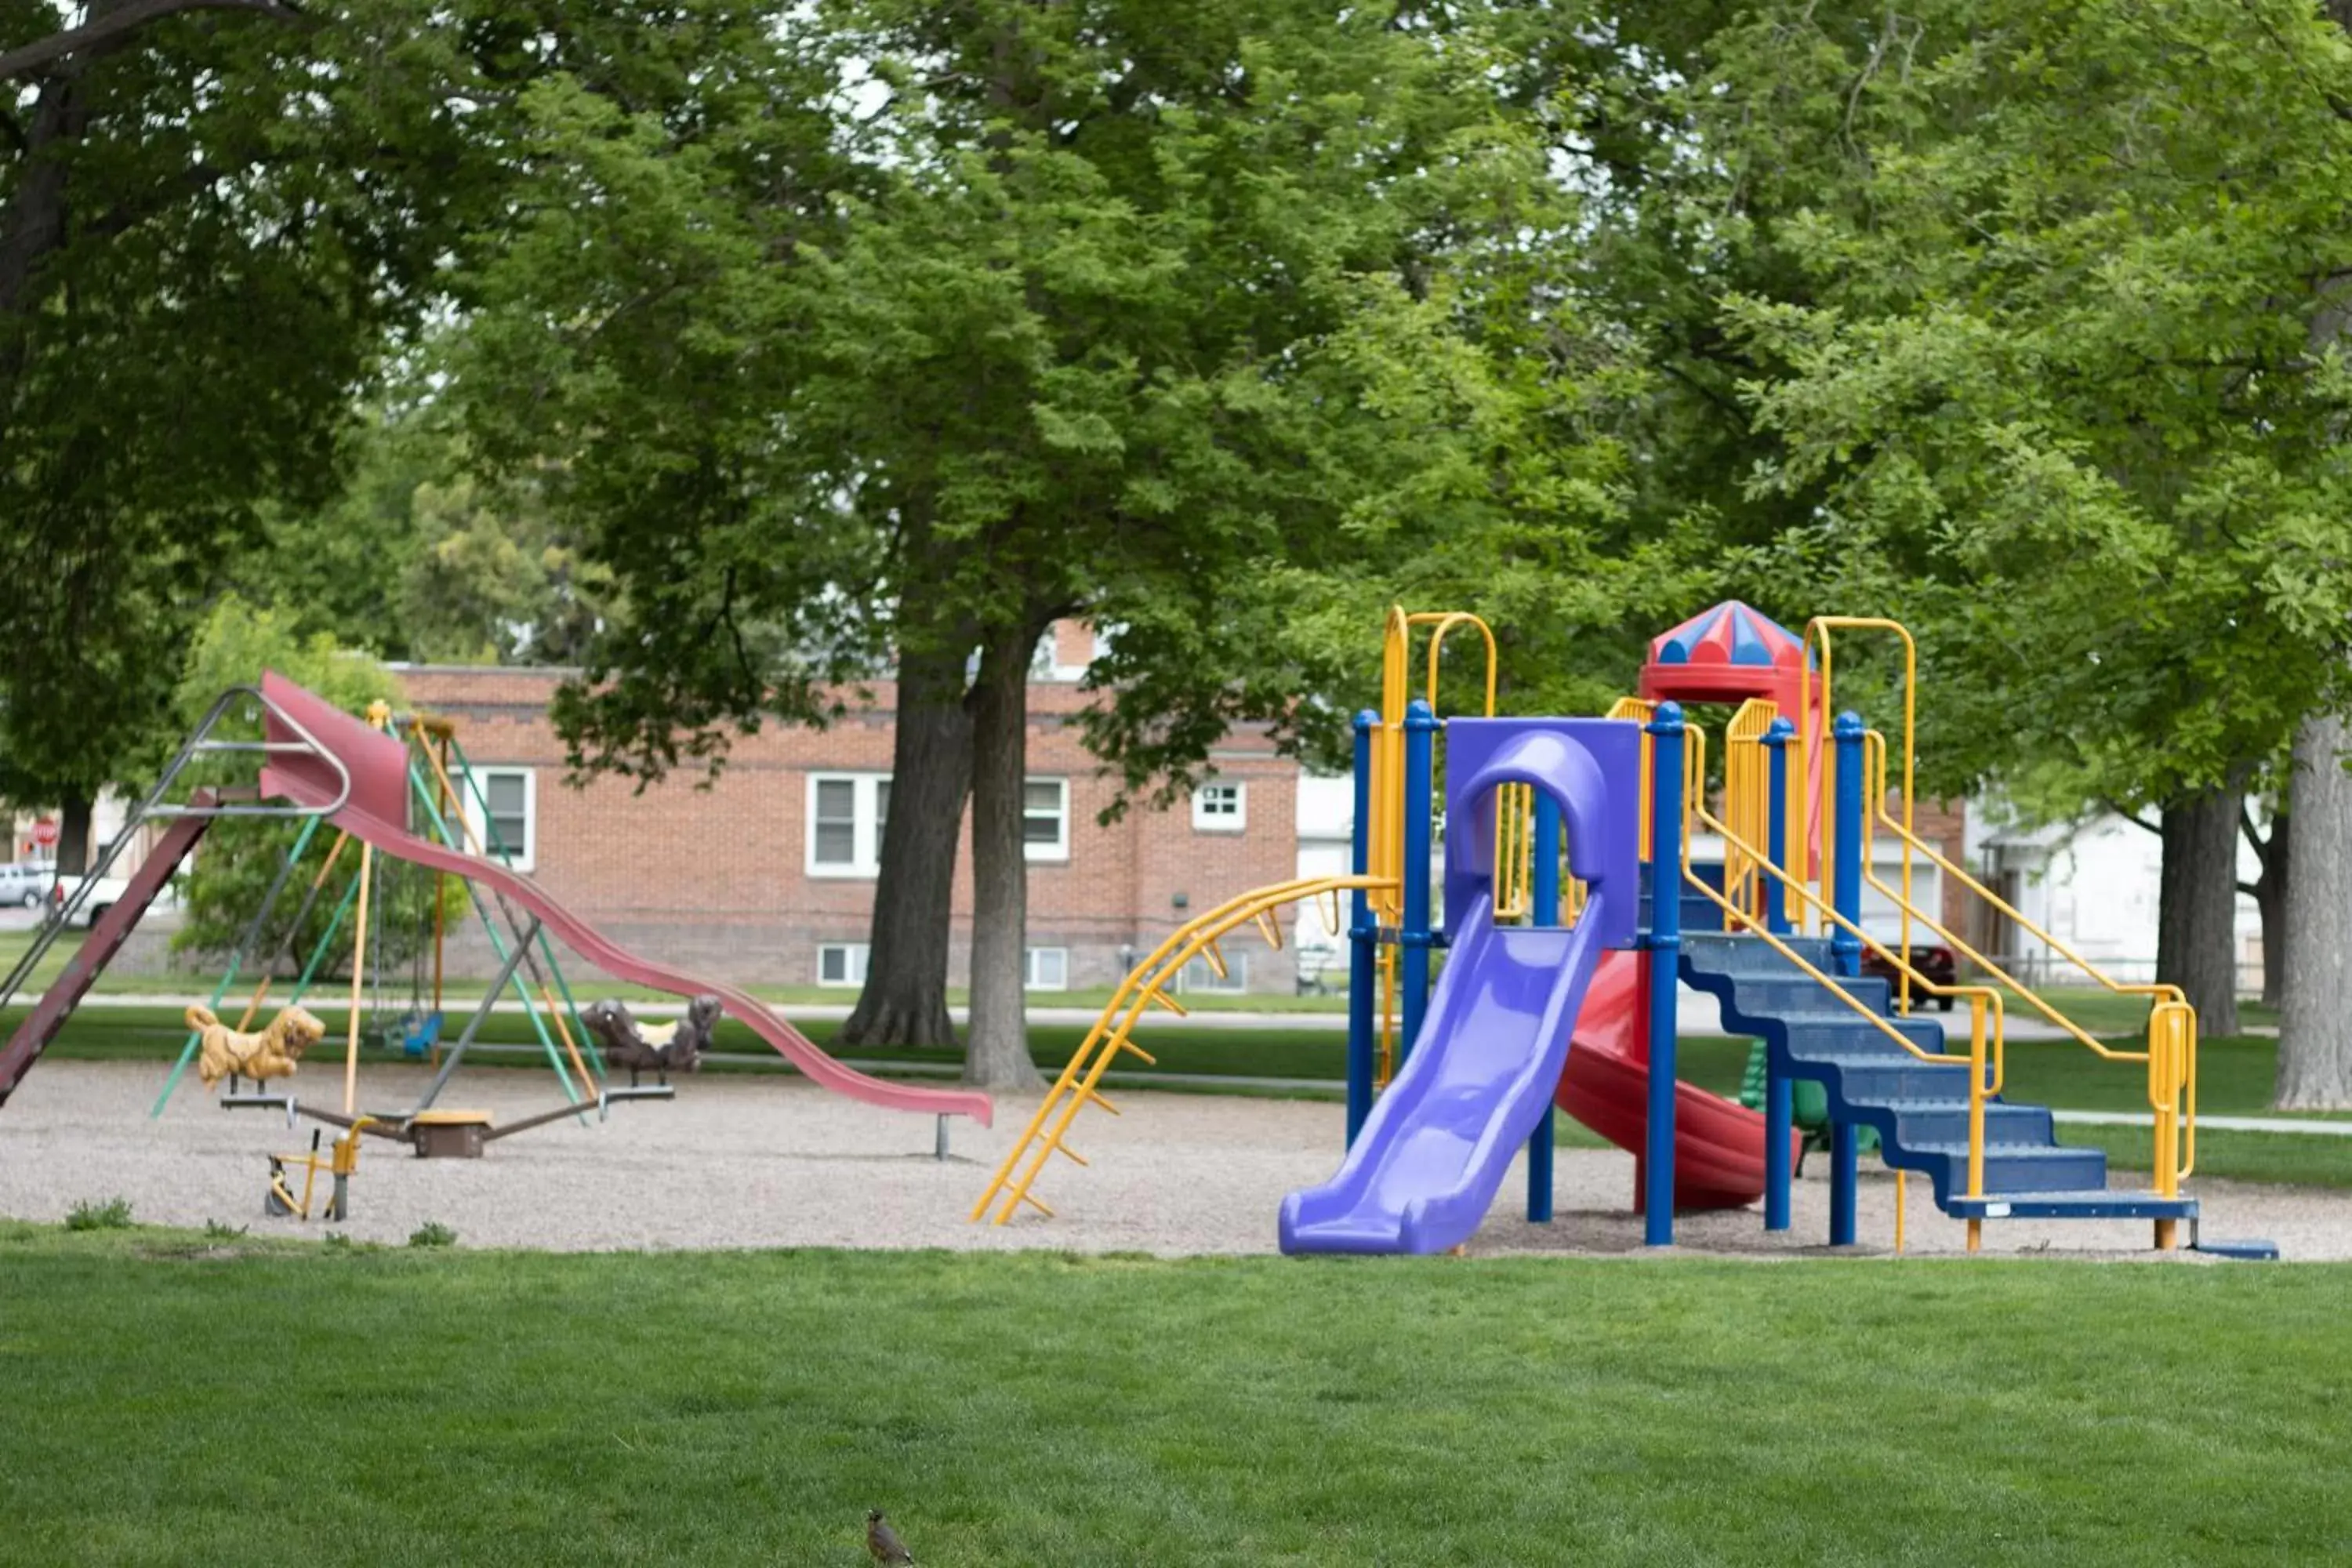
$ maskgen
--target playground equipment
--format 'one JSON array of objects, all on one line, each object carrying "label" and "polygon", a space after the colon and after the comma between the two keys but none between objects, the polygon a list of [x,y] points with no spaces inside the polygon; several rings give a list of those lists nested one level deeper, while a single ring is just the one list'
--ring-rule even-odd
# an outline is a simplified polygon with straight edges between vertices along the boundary
[{"label": "playground equipment", "polygon": [[[365,1124],[362,1124],[344,1131],[331,1146],[326,1158],[320,1155],[320,1133],[315,1129],[307,1152],[268,1155],[268,1181],[264,1199],[264,1212],[273,1217],[291,1216],[308,1220],[314,1198],[316,1179],[321,1171],[329,1173],[332,1187],[321,1217],[331,1222],[350,1219],[349,1179],[358,1172],[359,1136]],[[304,1172],[299,1196],[292,1189],[289,1172],[298,1166]]]},{"label": "playground equipment", "polygon": [[[1635,1153],[1646,1241],[1671,1243],[1675,1207],[1764,1203],[1767,1230],[1789,1228],[1796,1085],[1818,1086],[1829,1131],[1832,1243],[1854,1242],[1858,1155],[1866,1131],[1898,1179],[1922,1173],[1974,1251],[1988,1218],[2142,1218],[2163,1248],[2199,1211],[2182,1185],[2194,1168],[2196,1015],[2174,986],[2120,984],[2034,924],[1917,835],[1913,795],[1917,667],[1908,632],[1879,617],[1817,617],[1800,638],[1736,602],[1717,607],[1654,640],[1641,690],[1601,720],[1437,719],[1433,701],[1402,702],[1405,631],[1424,623],[1445,630],[1469,617],[1391,616],[1382,710],[1358,718],[1355,875],[1309,890],[1354,889],[1346,1159],[1333,1180],[1285,1201],[1279,1232],[1288,1251],[1435,1251],[1457,1245],[1483,1218],[1519,1141],[1529,1145],[1529,1218],[1549,1218],[1550,1143],[1544,1097]],[[2140,1069],[2155,1121],[2149,1189],[2109,1191],[2103,1151],[2059,1145],[2049,1110],[2005,1099],[2005,1018],[2011,1004],[2028,1006],[2100,1058]],[[1024,1203],[1050,1214],[1029,1188],[1116,1055],[1169,972],[1165,960],[1308,888],[1288,883],[1240,897],[1175,937],[1123,986],[972,1213],[1007,1222]],[[1919,865],[1994,909],[2106,991],[2148,1002],[2145,1047],[2103,1043],[1958,937],[1913,897]],[[1765,1043],[1763,1115],[1675,1081],[1679,981],[1721,1000],[1725,1025]],[[1893,636],[1903,652],[1901,768],[1889,740],[1834,706],[1834,642],[1843,632]],[[1444,928],[1433,926],[1429,861],[1436,743],[1447,745]],[[1908,962],[1916,926],[1958,954],[1981,979],[1938,983]],[[1732,703],[1719,781],[1708,772],[1706,730],[1684,713],[1682,701]],[[1967,1004],[1964,1049],[1914,1005]],[[1884,941],[1861,920],[1865,886],[1887,903],[1897,931]],[[1388,1003],[1403,998],[1390,1079]],[[1433,998],[1429,953],[1450,950]],[[1877,840],[1891,840],[1892,871],[1877,870]]]},{"label": "playground equipment", "polygon": [[[362,844],[356,870],[294,984],[287,1010],[311,1027],[300,1045],[314,1044],[319,1032],[312,1016],[299,1006],[350,916],[352,972],[343,1105],[336,1124],[349,1127],[355,1118],[359,1041],[377,1037],[394,1054],[433,1058],[438,1071],[419,1103],[409,1111],[368,1117],[368,1129],[377,1136],[408,1138],[420,1154],[478,1155],[488,1136],[435,1131],[446,1125],[488,1128],[487,1111],[433,1112],[432,1107],[473,1037],[472,1026],[449,1063],[440,1062],[445,926],[451,877],[431,870],[429,901],[396,899],[389,883],[407,867]],[[497,902],[516,951],[482,1004],[474,1028],[511,984],[530,1016],[565,1100],[565,1110],[514,1124],[489,1136],[546,1124],[593,1101],[601,1120],[614,1100],[667,1097],[659,1090],[605,1091],[600,1063],[593,1076],[545,977],[551,973],[567,1008],[573,1005],[554,955],[542,938],[533,957],[534,926],[527,931],[503,898]],[[370,727],[400,739],[408,750],[407,779],[413,812],[450,845],[503,853],[487,803],[476,802],[490,837],[459,840],[451,824],[468,822],[455,779],[475,782],[449,721],[428,715],[396,715],[380,701],[367,712]],[[231,1085],[219,1100],[225,1109],[274,1109],[289,1116],[329,1114],[297,1101],[290,1089],[245,1091],[240,1078],[291,1078],[300,1050],[261,1058],[265,1071],[241,1072],[246,1054],[226,1043],[246,1037],[221,1026],[209,1005],[190,1010],[191,1037],[150,1114],[160,1115],[201,1044],[205,1067],[226,1060]],[[303,822],[214,991],[211,1005],[218,1005],[259,938],[321,819]],[[338,833],[292,921],[279,937],[236,1028],[250,1026],[351,837]],[[387,1005],[383,975],[392,965],[384,932],[403,901],[414,908],[406,1009],[396,1013]],[[499,924],[460,878],[495,951],[508,956]],[[423,1011],[429,931],[432,1011]],[[517,978],[516,964],[529,960],[536,991]],[[361,1023],[363,990],[373,996],[365,1025]],[[220,1073],[203,1072],[208,1089]]]},{"label": "playground equipment", "polygon": [[637,1088],[642,1071],[656,1071],[658,1084],[667,1089],[669,1071],[698,1072],[721,1009],[718,996],[705,994],[691,999],[685,1017],[658,1026],[641,1024],[621,1000],[608,999],[592,1004],[582,1015],[588,1028],[604,1046],[607,1067],[629,1070],[632,1088]]},{"label": "playground equipment", "polygon": [[[817,1085],[872,1105],[989,1123],[993,1105],[983,1092],[907,1085],[867,1077],[834,1059],[779,1016],[739,988],[703,981],[623,950],[503,861],[417,837],[404,826],[418,773],[403,738],[343,713],[323,700],[271,671],[257,688],[239,687],[224,695],[129,817],[118,847],[142,819],[166,819],[170,826],[133,876],[124,895],[99,917],[88,939],[0,1050],[0,1105],[15,1091],[169,878],[213,822],[229,815],[318,819],[362,844],[363,874],[378,854],[470,881],[530,917],[522,940],[508,947],[490,932],[507,960],[495,996],[551,934],[616,980],[688,997],[708,993]],[[200,790],[181,805],[169,798],[193,758],[218,752],[258,754],[258,783],[235,793]],[[0,1008],[20,989],[75,906],[71,901],[45,927],[0,987]],[[233,703],[257,704],[266,726],[260,742],[216,741],[212,733]],[[433,1118],[430,1105],[388,1124],[388,1133],[420,1146],[448,1117]],[[345,1110],[341,1115],[287,1106],[374,1136],[375,1128],[358,1126],[353,1065],[347,1065]],[[488,997],[457,1047],[444,1056],[442,1078],[453,1069],[488,1009]],[[609,1089],[554,1114],[574,1114],[629,1096],[627,1090]],[[94,885],[117,853],[110,848],[81,889]],[[483,1142],[523,1129],[520,1122],[481,1133]],[[367,904],[363,887],[354,896],[361,910]],[[354,987],[354,1029],[361,1000]]]},{"label": "playground equipment", "polygon": [[283,1006],[260,1033],[246,1033],[227,1027],[205,1005],[190,1005],[184,1018],[199,1040],[199,1074],[208,1089],[224,1078],[251,1078],[257,1081],[291,1076],[303,1054],[324,1037],[325,1024],[300,1005]]}]

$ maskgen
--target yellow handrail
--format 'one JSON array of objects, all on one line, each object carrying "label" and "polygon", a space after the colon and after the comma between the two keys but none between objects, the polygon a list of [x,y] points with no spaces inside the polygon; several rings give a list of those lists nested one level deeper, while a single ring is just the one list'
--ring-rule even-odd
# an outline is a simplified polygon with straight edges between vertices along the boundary
[{"label": "yellow handrail", "polygon": [[[1337,897],[1346,891],[1381,892],[1384,884],[1370,876],[1299,879],[1243,893],[1179,926],[1123,979],[967,1216],[976,1223],[1002,1192],[1007,1194],[994,1223],[1006,1224],[1024,1202],[1050,1215],[1052,1210],[1029,1191],[1055,1152],[1083,1166],[1087,1162],[1062,1141],[1079,1110],[1090,1100],[1116,1116],[1118,1110],[1097,1089],[1103,1073],[1123,1050],[1151,1065],[1156,1059],[1131,1040],[1131,1030],[1149,1008],[1156,1004],[1181,1016],[1183,1009],[1164,989],[1194,957],[1214,949],[1217,938],[1282,905],[1327,895],[1334,900],[1330,927],[1339,929]],[[1014,1172],[1025,1154],[1032,1157],[1016,1180]],[[1040,1132],[1058,1108],[1060,1113],[1049,1131]]]},{"label": "yellow handrail", "polygon": [[[1884,617],[1815,616],[1806,624],[1805,658],[1801,667],[1800,735],[1801,755],[1815,755],[1811,725],[1834,725],[1832,631],[1840,629],[1890,631],[1901,639],[1905,651],[1903,825],[1907,833],[1915,825],[1914,804],[1917,664],[1916,641],[1902,624]],[[1835,779],[1835,746],[1825,739],[1820,748],[1820,821],[1814,825],[1819,836],[1821,885],[1827,893],[1833,863]],[[1907,847],[1903,863],[1901,943],[1907,952],[1910,942],[1912,863]],[[1812,644],[1817,633],[1821,643],[1821,697],[1818,704],[1812,700]],[[1901,1011],[1910,1011],[1908,974],[1899,978]]]},{"label": "yellow handrail", "polygon": [[[1779,711],[1770,700],[1751,697],[1737,711],[1725,731],[1726,770],[1724,797],[1724,817],[1748,842],[1769,844],[1769,773],[1762,742]],[[1762,916],[1764,888],[1754,865],[1737,852],[1727,852],[1725,858],[1724,891],[1752,919]]]},{"label": "yellow handrail", "polygon": [[[2197,1031],[2197,1015],[2180,988],[2168,983],[2125,983],[2116,981],[2045,930],[1927,841],[1888,816],[1884,808],[1886,747],[1884,735],[1873,731],[1864,735],[1865,779],[1879,804],[1864,812],[1865,834],[1883,826],[1941,872],[1977,896],[2112,994],[2149,997],[2148,1047],[2142,1051],[2117,1050],[2096,1038],[1984,954],[1922,914],[1920,920],[1960,955],[2028,1002],[2049,1021],[2105,1060],[2147,1063],[2149,1104],[2157,1119],[2156,1173],[2158,1191],[2171,1196],[2194,1168]],[[1893,894],[1874,874],[1865,872],[1882,893]]]},{"label": "yellow handrail", "polygon": [[[1768,929],[1745,916],[1727,897],[1698,877],[1692,864],[1692,824],[1704,825],[1750,857],[1762,870],[1814,909],[1825,922],[1849,932],[1901,973],[1911,973],[1907,949],[1899,956],[1822,900],[1801,879],[1792,878],[1751,844],[1742,843],[1728,826],[1708,814],[1694,781],[1705,778],[1705,732],[1695,726],[1685,730],[1685,822],[1681,868],[1683,880],[1725,910],[1727,929],[1743,926],[1919,1060],[1957,1061],[1955,1055],[1924,1050]],[[2001,993],[1981,985],[1939,985],[1922,973],[1916,976],[1929,994],[1969,997],[1970,1005],[1969,1196],[1983,1196],[1985,1103],[2000,1091],[2005,1079],[2005,1015]],[[1978,1233],[1971,1223],[1971,1247]]]}]

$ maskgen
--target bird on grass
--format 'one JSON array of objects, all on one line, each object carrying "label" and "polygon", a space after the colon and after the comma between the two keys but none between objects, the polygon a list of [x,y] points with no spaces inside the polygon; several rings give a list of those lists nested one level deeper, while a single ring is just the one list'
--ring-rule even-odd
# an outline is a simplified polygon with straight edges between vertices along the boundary
[{"label": "bird on grass", "polygon": [[866,1543],[869,1553],[877,1563],[913,1565],[916,1560],[887,1521],[882,1510],[870,1510],[866,1516]]}]

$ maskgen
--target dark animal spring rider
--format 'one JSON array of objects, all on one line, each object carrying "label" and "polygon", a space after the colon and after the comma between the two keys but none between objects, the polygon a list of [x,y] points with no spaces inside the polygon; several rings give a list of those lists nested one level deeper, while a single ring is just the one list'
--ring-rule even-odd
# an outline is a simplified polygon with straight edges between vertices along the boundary
[{"label": "dark animal spring rider", "polygon": [[615,999],[599,1000],[582,1011],[582,1021],[602,1045],[608,1068],[628,1069],[632,1087],[637,1087],[641,1072],[652,1069],[665,1086],[670,1072],[689,1073],[698,1070],[722,1007],[719,996],[706,994],[693,997],[683,1018],[663,1025],[645,1025],[635,1019],[625,1003]]}]

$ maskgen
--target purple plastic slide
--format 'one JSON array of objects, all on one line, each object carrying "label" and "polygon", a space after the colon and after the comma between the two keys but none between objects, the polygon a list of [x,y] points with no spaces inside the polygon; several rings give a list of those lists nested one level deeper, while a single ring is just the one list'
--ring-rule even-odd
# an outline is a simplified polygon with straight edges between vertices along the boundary
[{"label": "purple plastic slide", "polygon": [[1607,923],[1591,904],[1574,929],[1495,928],[1486,895],[1459,922],[1416,1047],[1372,1111],[1339,1173],[1328,1184],[1286,1194],[1279,1216],[1283,1252],[1438,1253],[1465,1242],[1481,1224],[1510,1164],[1551,1102]]},{"label": "purple plastic slide", "polygon": [[[1444,891],[1450,952],[1404,1065],[1372,1109],[1337,1174],[1326,1184],[1288,1194],[1279,1215],[1280,1245],[1284,1252],[1439,1253],[1466,1241],[1483,1220],[1511,1162],[1551,1104],[1587,988],[1603,950],[1632,945],[1636,936],[1639,727],[1628,721],[1484,719],[1448,722]],[[1568,929],[1493,924],[1493,865],[1497,791],[1517,783],[1548,794],[1561,810],[1570,868],[1590,889],[1578,922]]]}]

